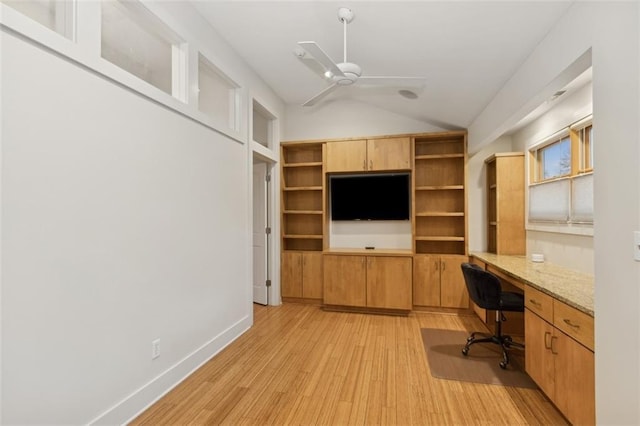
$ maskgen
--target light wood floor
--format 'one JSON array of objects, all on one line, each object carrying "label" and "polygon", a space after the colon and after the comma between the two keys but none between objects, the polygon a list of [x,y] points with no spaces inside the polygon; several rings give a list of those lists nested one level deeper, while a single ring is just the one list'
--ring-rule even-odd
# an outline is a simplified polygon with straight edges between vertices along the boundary
[{"label": "light wood floor", "polygon": [[421,425],[467,424],[479,425],[518,424],[568,424],[540,391],[536,390],[442,380],[431,377],[421,339],[420,328],[438,328],[458,330],[482,330],[481,323],[475,317],[432,313],[416,313],[406,317],[326,312],[313,305],[285,304],[279,307],[254,306],[255,326],[135,420],[133,425],[194,424],[240,424],[253,425],[318,424],[331,425],[364,424]]}]

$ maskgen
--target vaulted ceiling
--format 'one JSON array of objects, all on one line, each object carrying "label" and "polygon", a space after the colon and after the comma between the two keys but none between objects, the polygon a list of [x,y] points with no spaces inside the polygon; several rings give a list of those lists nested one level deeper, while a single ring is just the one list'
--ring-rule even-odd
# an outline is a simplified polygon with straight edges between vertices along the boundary
[{"label": "vaulted ceiling", "polygon": [[314,41],[336,62],[343,62],[343,26],[336,17],[339,7],[350,7],[356,16],[348,26],[348,61],[356,63],[363,69],[363,75],[380,75],[424,77],[426,82],[423,87],[414,90],[418,95],[418,99],[407,99],[397,94],[400,87],[386,88],[354,85],[336,90],[325,98],[324,102],[338,102],[343,99],[363,101],[384,109],[445,128],[466,128],[473,122],[553,26],[560,22],[571,1],[351,1],[343,2],[321,1],[195,1],[194,6],[283,100],[287,103],[300,105],[331,84],[294,54],[298,41]]}]

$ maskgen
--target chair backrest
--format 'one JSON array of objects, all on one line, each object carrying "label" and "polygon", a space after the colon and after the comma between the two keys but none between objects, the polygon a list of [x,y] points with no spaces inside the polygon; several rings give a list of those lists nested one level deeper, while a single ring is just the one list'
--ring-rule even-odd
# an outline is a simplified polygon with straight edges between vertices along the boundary
[{"label": "chair backrest", "polygon": [[465,282],[470,297],[478,307],[486,309],[496,310],[500,309],[501,289],[501,285],[498,277],[491,273],[474,264],[468,263],[462,263],[461,267]]}]

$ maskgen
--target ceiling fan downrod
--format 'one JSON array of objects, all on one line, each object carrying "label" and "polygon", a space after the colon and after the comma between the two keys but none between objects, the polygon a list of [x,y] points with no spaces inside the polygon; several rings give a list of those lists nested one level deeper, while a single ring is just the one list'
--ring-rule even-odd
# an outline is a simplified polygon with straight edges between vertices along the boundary
[{"label": "ceiling fan downrod", "polygon": [[338,17],[339,21],[343,23],[343,63],[347,63],[347,26],[354,18],[354,14],[352,10],[348,8],[343,7],[338,9]]}]

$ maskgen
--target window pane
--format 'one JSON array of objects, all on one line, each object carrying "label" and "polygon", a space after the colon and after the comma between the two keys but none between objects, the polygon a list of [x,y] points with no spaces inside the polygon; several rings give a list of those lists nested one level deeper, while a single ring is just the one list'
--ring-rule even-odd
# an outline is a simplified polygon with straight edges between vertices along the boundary
[{"label": "window pane", "polygon": [[580,222],[593,223],[593,174],[586,174],[574,178],[572,184],[572,205],[571,220],[575,222]]},{"label": "window pane", "polygon": [[131,13],[120,3],[115,1],[104,1],[102,5],[102,57],[160,89],[170,94],[172,93],[172,43],[165,38],[159,35],[156,29],[163,25],[159,20],[155,22],[148,16]]},{"label": "window pane", "polygon": [[3,3],[32,19],[44,26],[68,38],[71,38],[71,32],[66,29],[72,28],[72,6],[71,1],[67,0],[2,0]]},{"label": "window pane", "polygon": [[199,90],[199,110],[218,122],[226,124],[228,128],[236,130],[235,116],[236,104],[236,91],[237,87],[232,83],[211,65],[200,54],[199,61],[199,74],[198,78]]},{"label": "window pane", "polygon": [[565,222],[569,217],[570,179],[563,179],[555,181],[532,186],[529,188],[529,220],[534,221],[552,221]]},{"label": "window pane", "polygon": [[257,142],[262,145],[266,147],[270,146],[269,142],[270,136],[270,130],[272,119],[263,109],[258,103],[254,101],[253,104],[253,141]]},{"label": "window pane", "polygon": [[544,180],[567,175],[571,173],[571,146],[569,137],[567,137],[540,150],[541,156],[542,177]]}]

